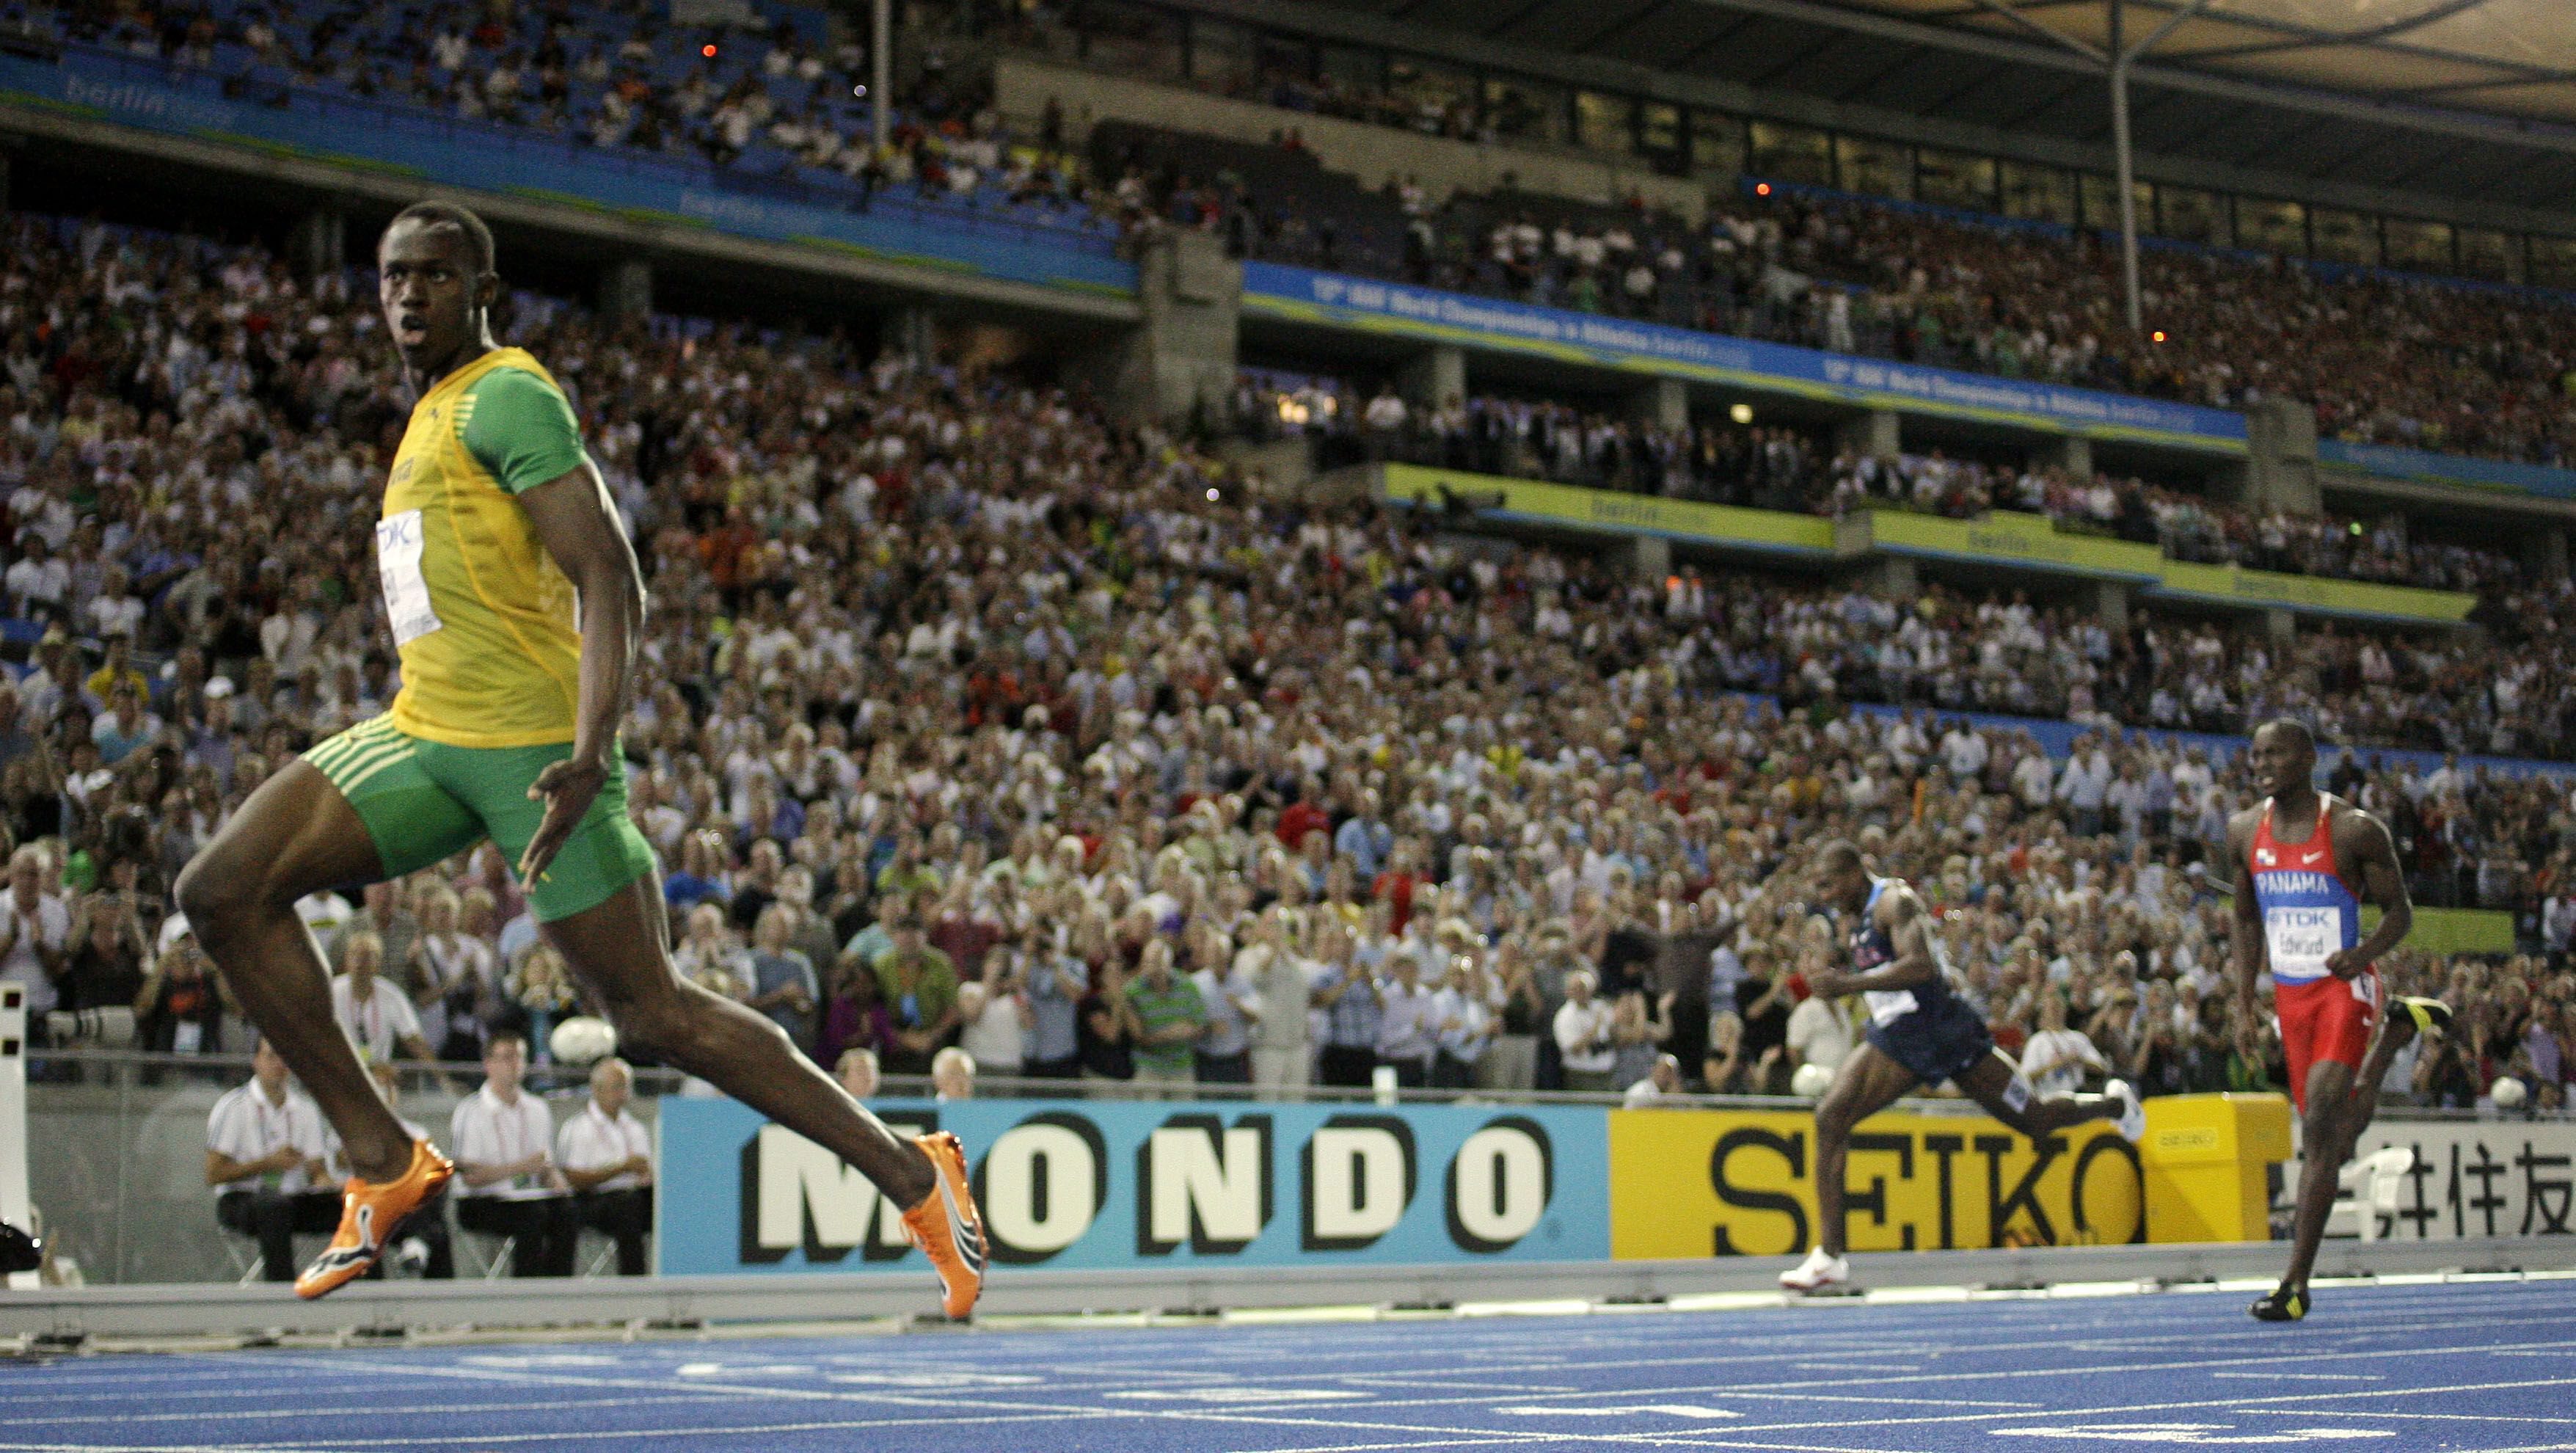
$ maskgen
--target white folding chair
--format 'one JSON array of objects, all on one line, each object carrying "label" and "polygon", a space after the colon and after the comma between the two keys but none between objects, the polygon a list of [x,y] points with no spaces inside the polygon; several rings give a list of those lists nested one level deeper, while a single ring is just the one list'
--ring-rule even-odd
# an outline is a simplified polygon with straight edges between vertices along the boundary
[{"label": "white folding chair", "polygon": [[2403,1188],[2417,1160],[2411,1146],[2389,1146],[2351,1163],[2339,1173],[2339,1190],[2351,1193],[2349,1202],[2339,1197],[2337,1210],[2349,1204],[2356,1222],[2355,1233],[2364,1242],[2378,1241],[2393,1227]]},{"label": "white folding chair", "polygon": [[580,1227],[575,1260],[578,1276],[585,1278],[611,1277],[617,1274],[617,1247],[615,1239],[588,1226]]},{"label": "white folding chair", "polygon": [[515,1237],[473,1231],[466,1228],[454,1209],[458,1199],[452,1195],[446,1198],[450,1207],[451,1245],[465,1279],[502,1280],[509,1277],[515,1251]]},{"label": "white folding chair", "polygon": [[262,1279],[265,1263],[255,1239],[234,1231],[229,1227],[219,1227],[221,1241],[228,1259],[237,1275],[234,1285],[249,1286]]}]

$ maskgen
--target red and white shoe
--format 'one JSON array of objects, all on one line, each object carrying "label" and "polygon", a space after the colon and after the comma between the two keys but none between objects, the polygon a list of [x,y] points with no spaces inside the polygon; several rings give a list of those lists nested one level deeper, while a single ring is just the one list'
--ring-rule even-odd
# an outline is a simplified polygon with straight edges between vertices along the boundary
[{"label": "red and white shoe", "polygon": [[1796,1267],[1781,1274],[1779,1280],[1782,1287],[1789,1290],[1808,1293],[1844,1289],[1851,1285],[1849,1268],[1846,1258],[1827,1254],[1820,1246],[1810,1252],[1806,1259]]}]

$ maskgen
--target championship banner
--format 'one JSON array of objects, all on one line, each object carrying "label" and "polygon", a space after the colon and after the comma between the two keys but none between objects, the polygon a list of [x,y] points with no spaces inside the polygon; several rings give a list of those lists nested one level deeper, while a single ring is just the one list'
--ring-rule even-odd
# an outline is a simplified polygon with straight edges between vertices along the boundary
[{"label": "championship banner", "polygon": [[[2108,1122],[2092,1122],[2037,1143],[1983,1117],[1888,1112],[1863,1121],[1852,1136],[1846,1167],[1847,1234],[1852,1251],[2126,1244],[2147,1241],[2140,1156]],[[1618,1260],[1800,1255],[1817,1241],[1812,1113],[1652,1109],[1609,1111],[1611,1252]]]},{"label": "championship banner", "polygon": [[[965,1142],[996,1266],[1116,1269],[1198,1264],[1253,1267],[1605,1260],[1609,1254],[1601,1109],[1549,1107],[1296,1105],[1235,1102],[899,1101],[872,1107],[898,1130],[950,1129]],[[908,1271],[925,1268],[903,1237],[896,1208],[828,1152],[732,1100],[671,1097],[660,1107],[659,1265],[664,1275]]]},{"label": "championship banner", "polygon": [[1261,261],[1243,263],[1242,310],[1248,315],[1557,359],[1562,361],[1756,389],[1838,403],[1992,422],[2101,439],[2156,443],[2242,456],[2248,449],[2244,415],[2197,405],[1820,351],[1602,315],[1354,277]]},{"label": "championship banner", "polygon": [[[2363,1213],[2384,1215],[2382,1234],[2394,1240],[2576,1235],[2571,1223],[2572,1203],[2576,1203],[2576,1124],[2565,1122],[2416,1122],[2376,1123],[2359,1137],[2356,1160],[2391,1146],[2412,1146],[2416,1163],[2396,1187],[2395,1207],[2385,1213],[2368,1204],[2371,1187],[2360,1187]],[[2286,1184],[2296,1185],[2297,1165],[2284,1166]]]}]

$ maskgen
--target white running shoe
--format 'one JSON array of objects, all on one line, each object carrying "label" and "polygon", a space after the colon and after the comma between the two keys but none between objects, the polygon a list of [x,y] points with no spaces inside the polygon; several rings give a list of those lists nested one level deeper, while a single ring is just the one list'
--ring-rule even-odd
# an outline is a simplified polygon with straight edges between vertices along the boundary
[{"label": "white running shoe", "polygon": [[2122,1107],[2116,1121],[2118,1132],[2132,1145],[2142,1142],[2146,1128],[2146,1118],[2143,1104],[2134,1087],[2124,1080],[2114,1079],[2105,1084],[2105,1096],[2120,1102]]},{"label": "white running shoe", "polygon": [[1811,1251],[1800,1265],[1780,1275],[1779,1282],[1786,1289],[1802,1292],[1813,1292],[1849,1286],[1850,1280],[1848,1263],[1844,1257],[1829,1255],[1819,1246]]}]

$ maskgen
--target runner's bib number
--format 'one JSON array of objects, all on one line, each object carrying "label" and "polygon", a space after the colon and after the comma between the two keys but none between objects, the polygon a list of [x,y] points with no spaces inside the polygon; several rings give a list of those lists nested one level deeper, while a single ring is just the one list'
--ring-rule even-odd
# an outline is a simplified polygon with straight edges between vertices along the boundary
[{"label": "runner's bib number", "polygon": [[1864,1003],[1874,1023],[1883,1026],[1890,1024],[1902,1016],[1917,1011],[1919,1003],[1911,989],[1891,991],[1868,991],[1863,994]]},{"label": "runner's bib number", "polygon": [[2274,906],[2266,911],[2265,922],[2270,969],[2275,980],[2303,980],[2325,975],[2327,955],[2344,946],[2341,942],[2341,912],[2333,907]]},{"label": "runner's bib number", "polygon": [[421,566],[425,542],[421,510],[414,509],[381,519],[376,528],[379,570],[392,633],[398,646],[441,629]]}]

